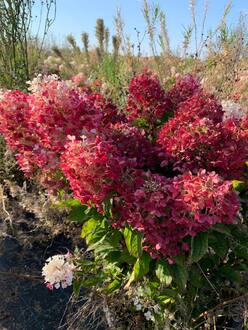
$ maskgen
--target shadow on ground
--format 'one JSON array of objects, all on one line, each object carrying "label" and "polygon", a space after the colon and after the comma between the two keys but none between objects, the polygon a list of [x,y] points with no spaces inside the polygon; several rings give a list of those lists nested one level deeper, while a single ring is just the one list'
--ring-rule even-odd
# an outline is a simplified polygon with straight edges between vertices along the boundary
[{"label": "shadow on ground", "polygon": [[18,240],[10,236],[3,237],[0,242],[0,329],[13,330],[50,330],[57,329],[62,320],[66,305],[71,295],[71,289],[51,291],[47,289],[39,278],[41,269],[45,259],[49,256],[58,253],[65,252],[66,248],[70,248],[70,243],[61,235],[55,237],[48,248],[41,242],[37,242],[28,248],[21,245]]}]

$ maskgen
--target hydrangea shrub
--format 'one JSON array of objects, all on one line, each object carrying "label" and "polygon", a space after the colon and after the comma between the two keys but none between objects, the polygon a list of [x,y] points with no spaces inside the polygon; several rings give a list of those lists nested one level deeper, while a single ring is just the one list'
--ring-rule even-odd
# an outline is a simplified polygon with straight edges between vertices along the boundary
[{"label": "hydrangea shrub", "polygon": [[[101,293],[112,295],[123,290],[134,297],[136,313],[142,311],[147,322],[162,324],[169,313],[174,311],[180,296],[188,307],[193,305],[192,316],[199,315],[210,306],[203,300],[196,306],[197,291],[202,289],[200,282],[209,287],[209,281],[203,282],[209,277],[218,284],[219,278],[225,278],[230,272],[226,270],[234,266],[235,277],[246,257],[242,251],[236,252],[236,240],[239,247],[244,245],[236,229],[245,225],[246,199],[248,147],[248,117],[235,106],[235,115],[226,115],[227,108],[222,106],[215,97],[203,91],[197,78],[189,75],[179,81],[166,92],[155,75],[145,72],[131,79],[126,106],[120,110],[109,100],[89,86],[82,87],[73,81],[64,81],[56,77],[38,78],[31,83],[30,92],[6,91],[0,98],[0,130],[25,175],[47,188],[54,194],[64,189],[76,199],[64,202],[76,215],[83,225],[81,236],[85,239],[93,260],[70,260],[64,256],[56,256],[50,259],[43,269],[45,280],[49,287],[65,287],[74,283],[75,292],[82,286],[92,286]],[[134,283],[139,283],[143,295],[137,297]],[[228,242],[219,244],[220,235],[231,238]],[[234,262],[232,258],[235,253],[242,257]],[[150,289],[144,295],[144,286]],[[217,266],[216,273],[209,272]]]}]

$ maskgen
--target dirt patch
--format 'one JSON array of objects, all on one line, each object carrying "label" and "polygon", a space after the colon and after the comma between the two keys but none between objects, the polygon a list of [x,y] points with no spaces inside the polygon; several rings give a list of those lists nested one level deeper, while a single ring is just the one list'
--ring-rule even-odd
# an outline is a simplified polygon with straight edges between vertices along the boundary
[{"label": "dirt patch", "polygon": [[[67,317],[66,306],[71,296],[72,292],[71,288],[55,290],[51,291],[46,288],[41,277],[41,270],[46,259],[53,255],[73,251],[76,245],[83,249],[83,241],[78,239],[80,231],[80,227],[64,222],[58,211],[49,208],[45,202],[41,203],[39,199],[46,198],[37,196],[32,192],[17,192],[13,193],[6,185],[2,190],[2,196],[0,212],[0,330],[51,330],[58,329],[65,321]],[[43,205],[44,211],[37,209],[37,205]]]},{"label": "dirt patch", "polygon": [[64,243],[61,237],[55,238],[52,245],[48,249],[40,244],[35,245],[28,249],[24,248],[15,238],[9,237],[4,237],[0,243],[0,294],[1,298],[0,303],[0,328],[11,330],[39,330],[48,330],[57,329],[59,325],[63,315],[65,307],[71,295],[71,289],[48,291],[40,279],[40,271],[45,259],[50,255],[64,247]]}]

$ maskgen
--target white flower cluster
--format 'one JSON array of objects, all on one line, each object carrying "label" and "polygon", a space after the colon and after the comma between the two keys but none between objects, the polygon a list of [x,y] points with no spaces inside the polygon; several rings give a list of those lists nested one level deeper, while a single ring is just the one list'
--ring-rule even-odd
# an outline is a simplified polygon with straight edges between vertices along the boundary
[{"label": "white flower cluster", "polygon": [[28,86],[29,84],[28,90],[33,93],[38,92],[40,90],[40,86],[45,83],[47,83],[54,80],[59,80],[59,76],[55,74],[47,75],[38,74],[36,77],[29,81],[27,81]]},{"label": "white flower cluster", "polygon": [[236,103],[230,100],[224,100],[226,101],[222,101],[221,103],[223,110],[224,113],[223,118],[225,120],[229,118],[235,118],[240,119],[244,114],[239,104]]},{"label": "white flower cluster", "polygon": [[63,289],[73,284],[72,283],[72,282],[75,269],[75,265],[72,262],[72,258],[70,254],[69,253],[65,255],[55,255],[47,259],[45,264],[42,270],[42,275],[43,275],[48,288],[52,290],[54,286],[57,289],[61,287]]},{"label": "white flower cluster", "polygon": [[152,321],[154,322],[155,320],[154,313],[157,314],[159,314],[161,311],[161,309],[159,305],[157,304],[153,306],[147,306],[149,307],[144,306],[138,296],[133,299],[133,301],[136,311],[144,311],[144,315],[147,321],[151,320]]}]

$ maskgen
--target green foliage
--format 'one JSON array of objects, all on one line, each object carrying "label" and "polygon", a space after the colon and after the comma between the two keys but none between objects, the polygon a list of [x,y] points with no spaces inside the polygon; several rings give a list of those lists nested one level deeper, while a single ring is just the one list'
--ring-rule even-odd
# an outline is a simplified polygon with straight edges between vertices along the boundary
[{"label": "green foliage", "polygon": [[[220,299],[228,299],[228,291],[223,290],[223,281],[229,281],[235,289],[235,296],[244,294],[244,280],[243,273],[248,271],[248,235],[247,224],[231,225],[217,224],[212,228],[191,238],[190,251],[181,253],[169,262],[165,259],[153,260],[148,253],[143,250],[142,242],[143,238],[142,234],[128,226],[122,229],[115,229],[111,226],[112,206],[112,200],[104,201],[105,216],[99,214],[94,207],[83,206],[78,200],[71,199],[60,203],[60,207],[71,208],[70,218],[82,223],[81,237],[86,240],[88,246],[87,257],[79,260],[79,267],[74,285],[74,290],[76,294],[84,287],[92,288],[102,294],[114,296],[120,294],[125,295],[130,289],[138,295],[145,301],[159,306],[160,312],[154,319],[157,325],[163,325],[169,314],[180,315],[182,324],[192,327],[201,322],[201,314],[219,304]],[[246,196],[244,190],[242,195]]]},{"label": "green foliage", "polygon": [[156,264],[156,268],[155,271],[157,277],[163,285],[168,286],[170,285],[172,281],[172,277],[170,268],[168,264],[163,260],[158,260]]},{"label": "green foliage", "polygon": [[137,258],[138,258],[142,256],[142,242],[143,234],[134,230],[130,227],[129,226],[124,229],[124,235],[125,243],[130,254],[131,255]]},{"label": "green foliage", "polygon": [[136,260],[135,264],[134,265],[133,270],[130,277],[128,282],[126,286],[126,288],[128,288],[132,282],[136,281],[140,279],[149,272],[149,267],[151,259],[151,258],[148,253],[146,253],[144,252],[142,256]]},{"label": "green foliage", "polygon": [[192,237],[191,242],[191,261],[194,262],[198,262],[206,253],[208,249],[208,233],[204,232],[200,233],[195,237]]}]

